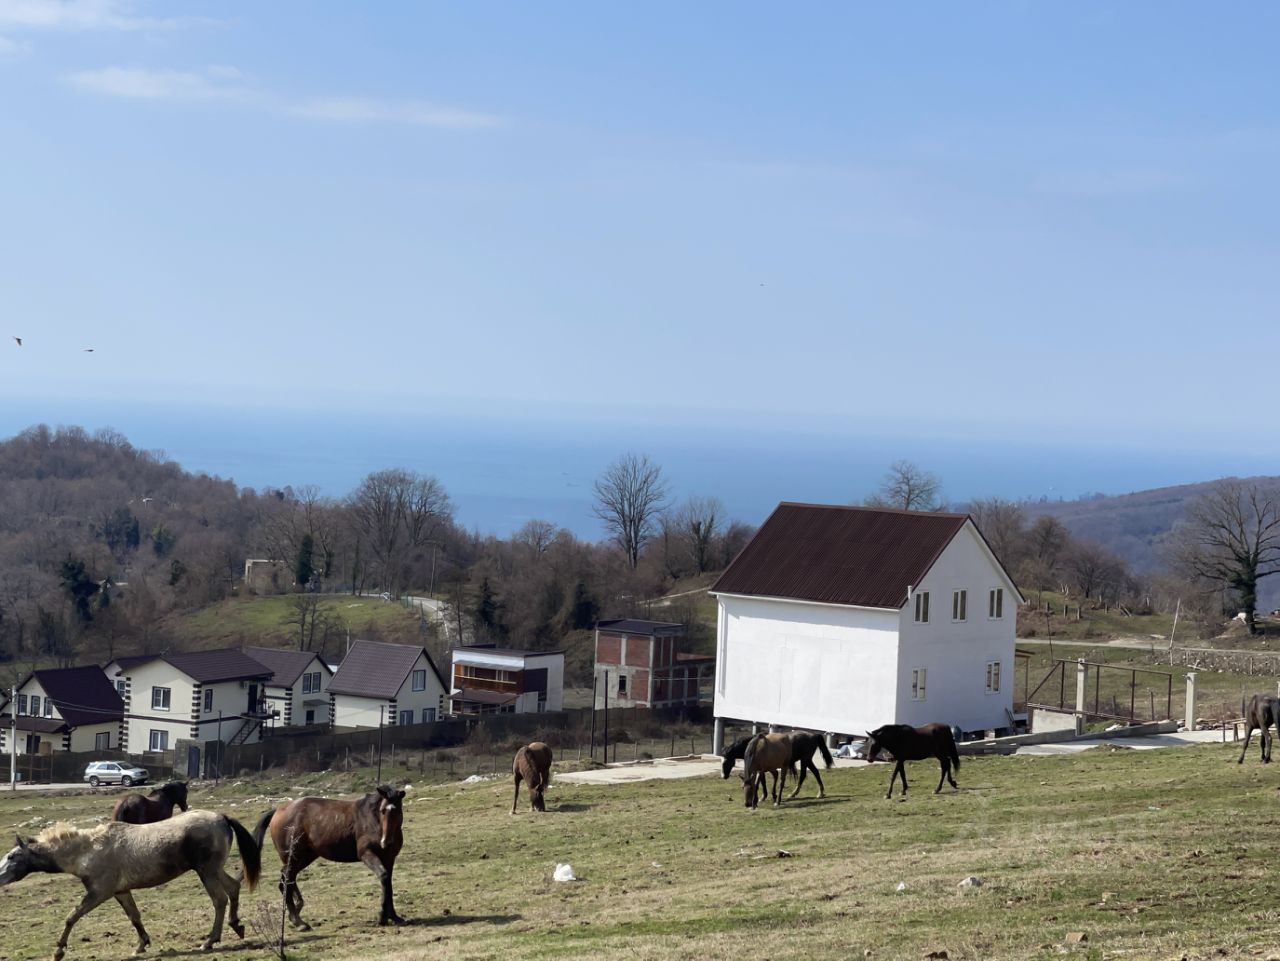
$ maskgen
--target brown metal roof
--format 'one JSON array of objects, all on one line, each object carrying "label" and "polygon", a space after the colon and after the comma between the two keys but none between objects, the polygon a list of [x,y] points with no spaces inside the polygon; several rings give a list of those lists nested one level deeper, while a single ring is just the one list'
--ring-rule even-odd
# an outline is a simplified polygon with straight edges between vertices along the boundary
[{"label": "brown metal roof", "polygon": [[485,690],[470,690],[463,688],[451,694],[451,699],[467,703],[474,703],[496,705],[504,705],[515,701],[519,695]]},{"label": "brown metal roof", "polygon": [[919,584],[936,559],[969,519],[963,514],[788,503],[780,504],[712,587],[711,592],[796,599],[841,605],[898,609],[906,603],[908,587]]},{"label": "brown metal roof", "polygon": [[279,686],[288,687],[294,685],[303,672],[315,661],[326,671],[332,673],[315,652],[278,649],[248,646],[244,648],[244,652],[270,670],[273,675],[269,683]]},{"label": "brown metal roof", "polygon": [[271,670],[239,649],[230,648],[203,651],[168,654],[163,656],[164,660],[196,681],[203,684],[223,681],[270,677]]},{"label": "brown metal roof", "polygon": [[114,685],[97,666],[85,666],[69,668],[37,670],[33,674],[47,695],[52,698],[57,711],[70,726],[76,726],[118,721],[123,717],[123,703]]},{"label": "brown metal roof", "polygon": [[443,689],[448,688],[428,652],[422,647],[362,640],[354,641],[327,688],[330,693],[384,699],[394,699],[420,654],[425,655],[427,662]]},{"label": "brown metal roof", "polygon": [[608,632],[635,634],[649,636],[676,636],[685,634],[684,624],[625,618],[621,619],[602,620],[596,623],[597,629]]}]

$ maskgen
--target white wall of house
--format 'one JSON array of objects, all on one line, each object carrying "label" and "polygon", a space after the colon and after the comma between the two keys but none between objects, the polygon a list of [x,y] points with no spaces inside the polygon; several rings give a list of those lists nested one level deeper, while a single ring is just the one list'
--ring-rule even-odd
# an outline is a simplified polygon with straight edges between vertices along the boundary
[{"label": "white wall of house", "polygon": [[101,749],[98,740],[98,734],[106,735],[106,742],[105,749],[119,751],[120,726],[118,722],[113,721],[107,723],[78,726],[72,730],[70,741],[72,752],[89,752]]},{"label": "white wall of house", "polygon": [[[198,740],[209,741],[219,739],[219,728],[221,733],[221,740],[228,743],[235,739],[242,726],[249,723],[239,717],[249,709],[249,685],[256,685],[260,697],[264,685],[262,680],[233,680],[201,685],[200,692]],[[260,739],[258,728],[243,743],[254,743]],[[220,710],[222,715],[221,727],[218,722]],[[206,692],[213,692],[206,702]],[[207,702],[211,702],[209,709],[204,708]]]},{"label": "white wall of house", "polygon": [[[318,706],[309,708],[304,705],[307,700],[323,700],[327,702],[327,689],[332,676],[331,672],[316,657],[288,691],[288,695],[291,700],[292,707],[288,722],[292,726],[303,726],[307,724],[306,715],[308,710],[314,711],[313,723],[328,723],[328,707]],[[318,687],[305,691],[305,679],[310,674],[319,674]],[[277,723],[285,723],[285,714],[282,709],[282,714]]]},{"label": "white wall of house", "polygon": [[[380,715],[384,724],[399,724],[402,712],[413,711],[412,723],[437,720],[446,713],[445,699],[447,694],[423,653],[419,655],[398,691],[394,701],[336,693],[332,695],[333,705],[333,724],[338,727],[378,727]],[[414,674],[419,670],[426,675],[420,677],[423,689],[415,692]]]},{"label": "white wall of house", "polygon": [[[131,753],[142,753],[151,749],[151,731],[164,731],[167,735],[168,749],[173,749],[177,740],[196,737],[193,695],[195,685],[192,679],[163,660],[158,658],[131,668],[127,673],[128,691],[125,709],[126,723],[126,749]],[[153,707],[153,692],[154,688],[167,688],[169,692],[168,711]]]},{"label": "white wall of house", "polygon": [[899,612],[730,595],[717,596],[719,621],[714,710],[717,717],[756,721],[825,731],[858,732],[886,723],[894,718]]},{"label": "white wall of house", "polygon": [[387,718],[391,708],[391,701],[384,699],[360,697],[346,694],[333,694],[333,724],[337,727],[347,728],[368,727],[377,727],[380,723],[388,724]]},{"label": "white wall of house", "polygon": [[[1009,726],[1007,711],[1012,711],[1017,595],[994,561],[971,524],[967,524],[940,555],[899,615],[899,662],[896,722],[917,725],[936,722],[958,725],[965,732]],[[915,621],[915,593],[929,594],[929,622]],[[1002,590],[1002,617],[989,618],[989,597],[992,589]],[[912,698],[913,671],[926,670],[924,698]],[[965,591],[965,620],[954,619],[954,594]],[[988,664],[999,664],[998,690],[987,691]]]}]

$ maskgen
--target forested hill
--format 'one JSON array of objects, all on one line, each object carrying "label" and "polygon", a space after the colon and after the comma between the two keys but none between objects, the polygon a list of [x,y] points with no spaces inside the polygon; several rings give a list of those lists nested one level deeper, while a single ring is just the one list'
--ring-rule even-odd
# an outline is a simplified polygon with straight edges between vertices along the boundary
[{"label": "forested hill", "polygon": [[[1100,495],[1068,501],[1027,502],[1023,507],[1030,521],[1042,516],[1052,516],[1060,520],[1074,537],[1096,541],[1124,559],[1135,573],[1151,573],[1163,569],[1162,542],[1174,526],[1185,517],[1189,506],[1212,488],[1216,481],[1166,487],[1114,496]],[[1280,486],[1280,477],[1254,477],[1245,479],[1245,483],[1261,486]]]}]

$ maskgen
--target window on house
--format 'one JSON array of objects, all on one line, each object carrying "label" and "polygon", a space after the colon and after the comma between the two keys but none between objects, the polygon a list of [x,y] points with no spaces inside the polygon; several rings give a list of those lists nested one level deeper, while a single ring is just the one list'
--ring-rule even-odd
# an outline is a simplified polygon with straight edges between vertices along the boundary
[{"label": "window on house", "polygon": [[44,716],[48,718],[53,716],[53,706],[51,698],[45,696],[44,705]]},{"label": "window on house", "polygon": [[987,662],[986,669],[986,693],[998,693],[1000,690],[1001,678],[1001,664],[999,660]]},{"label": "window on house", "polygon": [[303,677],[303,687],[302,691],[304,694],[313,693],[319,693],[321,690],[321,676],[320,672],[307,673]]},{"label": "window on house", "polygon": [[39,696],[35,695],[31,695],[29,700],[30,708],[30,715],[38,717],[40,713],[40,706],[41,700]]},{"label": "window on house", "polygon": [[401,710],[399,713],[399,725],[404,726],[412,725],[414,722],[414,710]]},{"label": "window on house", "polygon": [[989,618],[994,619],[998,619],[1002,618],[1003,599],[1003,588],[990,589],[989,596]]},{"label": "window on house", "polygon": [[953,603],[952,620],[960,622],[965,621],[967,616],[967,590],[959,590],[953,592]]},{"label": "window on house", "polygon": [[911,699],[922,701],[926,699],[926,674],[927,672],[925,668],[918,668],[912,670],[911,695]]},{"label": "window on house", "polygon": [[110,749],[110,732],[100,732],[95,735],[95,751],[104,751]]},{"label": "window on house", "polygon": [[929,592],[916,592],[915,597],[915,604],[914,621],[926,624],[929,620]]},{"label": "window on house", "polygon": [[436,721],[437,716],[437,712],[435,708],[424,708],[423,710],[422,719],[423,723],[432,723]]},{"label": "window on house", "polygon": [[204,713],[211,713],[213,710],[213,689],[210,688],[203,691],[203,698],[202,709]]},{"label": "window on house", "polygon": [[17,715],[26,715],[28,710],[27,695],[23,694],[19,694],[17,700]]},{"label": "window on house", "polygon": [[168,748],[168,731],[151,729],[149,733],[149,750],[155,752],[166,751]]},{"label": "window on house", "polygon": [[412,691],[417,692],[425,691],[426,687],[426,670],[416,670],[412,672]]},{"label": "window on house", "polygon": [[618,681],[618,695],[622,696],[627,694],[628,686],[628,680],[626,674],[619,674]]},{"label": "window on house", "polygon": [[117,692],[122,698],[125,696],[127,688],[127,682],[123,679],[117,679],[115,683]]},{"label": "window on house", "polygon": [[170,711],[171,689],[164,687],[152,687],[152,710]]}]

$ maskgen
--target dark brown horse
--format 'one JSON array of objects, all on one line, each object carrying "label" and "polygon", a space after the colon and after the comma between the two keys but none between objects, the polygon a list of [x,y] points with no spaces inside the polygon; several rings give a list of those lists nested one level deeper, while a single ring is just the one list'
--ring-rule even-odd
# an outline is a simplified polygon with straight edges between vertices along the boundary
[{"label": "dark brown horse", "polygon": [[820,750],[826,768],[832,768],[834,761],[826,745],[824,735],[803,731],[796,731],[791,733],[793,766],[799,764],[799,776],[795,788],[788,797],[795,798],[798,794],[806,775],[806,771],[811,771],[819,784],[819,799],[825,797],[825,787],[818,769],[813,762],[814,755]]},{"label": "dark brown horse", "polygon": [[[744,760],[746,749],[756,735],[747,735],[738,739],[728,746],[724,748],[722,766],[722,779],[728,779],[732,774],[736,761]],[[768,788],[763,778],[757,782],[758,791],[767,794]]]},{"label": "dark brown horse", "polygon": [[514,793],[511,814],[515,815],[521,781],[527,781],[532,810],[542,812],[546,812],[544,794],[549,781],[552,762],[552,751],[544,742],[533,742],[518,749],[513,762]]},{"label": "dark brown horse", "polygon": [[772,794],[775,807],[779,806],[787,772],[791,769],[792,751],[792,733],[761,733],[754,736],[747,746],[744,756],[744,796],[745,806],[752,809],[758,806],[758,787],[768,773],[773,773],[773,787]]},{"label": "dark brown horse", "polygon": [[297,877],[308,865],[320,858],[341,863],[362,862],[378,877],[383,893],[378,924],[403,924],[404,920],[394,910],[392,879],[394,863],[403,843],[402,827],[404,791],[385,786],[356,800],[346,801],[304,797],[265,813],[256,825],[254,836],[260,846],[268,829],[284,866],[281,882],[291,923],[305,931],[311,928],[301,917],[304,900],[297,884]]},{"label": "dark brown horse", "polygon": [[113,810],[111,820],[134,824],[145,824],[166,820],[172,817],[174,806],[179,807],[183,813],[188,810],[187,795],[187,785],[182,782],[171,782],[144,796],[137,793],[126,795],[118,801]]},{"label": "dark brown horse", "polygon": [[866,757],[869,762],[874,762],[881,750],[887,750],[896,762],[892,773],[886,798],[891,798],[895,779],[900,776],[902,781],[902,792],[904,797],[908,789],[904,761],[937,758],[940,764],[941,775],[935,794],[940,793],[943,783],[949,781],[953,788],[959,788],[951,772],[953,766],[957,772],[960,766],[960,759],[951,728],[946,724],[933,723],[918,727],[902,724],[885,725],[868,734]]},{"label": "dark brown horse", "polygon": [[1242,713],[1246,726],[1246,735],[1238,763],[1243,763],[1251,735],[1256,728],[1260,730],[1261,762],[1271,763],[1272,738],[1269,728],[1274,725],[1280,734],[1280,698],[1267,694],[1254,694],[1246,706],[1242,703]]}]

